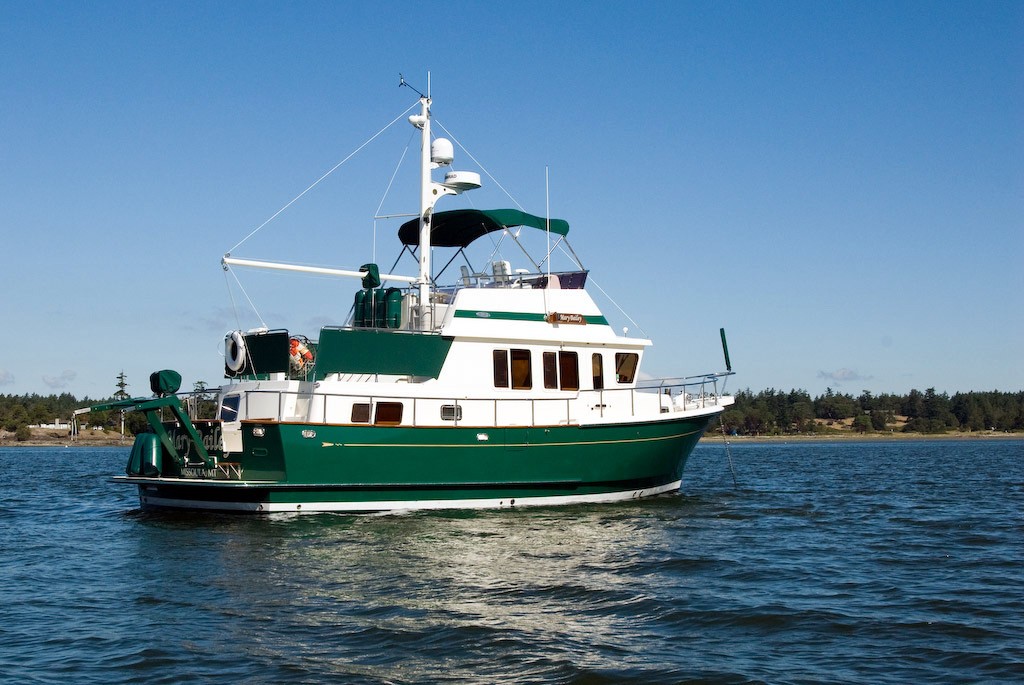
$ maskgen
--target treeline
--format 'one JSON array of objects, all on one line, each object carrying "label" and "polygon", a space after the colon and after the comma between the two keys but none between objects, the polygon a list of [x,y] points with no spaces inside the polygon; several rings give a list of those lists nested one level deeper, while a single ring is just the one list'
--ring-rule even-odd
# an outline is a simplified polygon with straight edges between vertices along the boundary
[{"label": "treeline", "polygon": [[52,423],[55,419],[69,421],[75,409],[97,403],[102,400],[92,400],[87,397],[81,400],[68,393],[57,395],[42,396],[35,394],[27,395],[0,395],[0,427],[12,432],[22,426]]},{"label": "treeline", "polygon": [[[15,395],[0,395],[0,429],[15,433],[20,441],[28,438],[28,426],[51,424],[56,421],[70,422],[75,409],[91,406],[99,403],[112,401],[114,398],[98,399],[85,398],[79,399],[68,393],[57,395],[42,396],[37,394]],[[84,417],[82,421],[91,426],[114,429],[120,427],[120,411],[111,412],[93,412]],[[126,415],[126,431],[134,433],[145,429],[146,422],[142,414],[130,413]]]},{"label": "treeline", "polygon": [[[923,391],[912,390],[906,395],[862,393],[858,396],[835,392],[830,388],[823,395],[813,398],[804,390],[779,391],[770,389],[754,393],[748,389],[735,393],[736,403],[722,417],[727,433],[742,435],[826,433],[852,421],[851,429],[861,432],[901,431],[919,433],[943,433],[953,431],[1024,431],[1024,392],[1009,393],[996,391],[957,393],[951,397],[932,388]],[[57,395],[0,395],[0,428],[24,435],[28,425],[50,424],[56,420],[70,422],[74,410],[112,399],[78,399],[67,393]],[[119,428],[120,412],[89,413],[87,420],[90,426]],[[132,412],[126,416],[126,428],[130,433],[145,429],[145,421],[141,414]]]},{"label": "treeline", "polygon": [[884,394],[876,395],[864,390],[857,398],[850,394],[836,393],[830,387],[824,395],[813,398],[804,390],[779,391],[768,389],[755,394],[748,390],[737,392],[735,405],[724,413],[722,418],[727,432],[740,435],[827,433],[851,423],[852,430],[860,432],[887,432],[896,431],[933,434],[955,431],[1024,431],[1024,392],[1009,393],[996,391],[957,393],[951,397],[932,388],[923,391],[912,390],[906,395]]}]

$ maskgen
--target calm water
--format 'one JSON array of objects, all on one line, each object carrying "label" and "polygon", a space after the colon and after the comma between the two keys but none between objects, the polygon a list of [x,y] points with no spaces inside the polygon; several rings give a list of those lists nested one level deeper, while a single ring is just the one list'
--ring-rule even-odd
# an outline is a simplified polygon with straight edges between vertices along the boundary
[{"label": "calm water", "polygon": [[15,683],[494,683],[556,682],[569,683],[940,683],[1024,681],[1024,441],[733,445],[739,488],[734,488],[722,444],[700,445],[689,464],[682,496],[630,504],[491,512],[373,516],[306,515],[267,519],[210,515],[157,515],[138,512],[134,489],[105,482],[124,467],[128,449],[0,448],[0,681]]}]

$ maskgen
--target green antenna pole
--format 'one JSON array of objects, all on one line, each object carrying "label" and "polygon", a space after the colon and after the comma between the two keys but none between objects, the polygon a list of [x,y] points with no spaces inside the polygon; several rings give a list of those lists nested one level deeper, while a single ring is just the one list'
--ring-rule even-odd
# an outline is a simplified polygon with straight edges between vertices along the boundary
[{"label": "green antenna pole", "polygon": [[720,327],[720,334],[724,357],[727,371],[731,371],[731,363],[727,343],[725,329]]}]

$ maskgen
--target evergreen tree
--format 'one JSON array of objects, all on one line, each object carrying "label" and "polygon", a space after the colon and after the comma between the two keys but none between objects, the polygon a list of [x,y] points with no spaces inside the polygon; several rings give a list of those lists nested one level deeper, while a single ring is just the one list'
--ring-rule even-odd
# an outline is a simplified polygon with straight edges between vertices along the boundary
[{"label": "evergreen tree", "polygon": [[116,387],[118,388],[113,397],[118,400],[130,399],[129,393],[127,393],[126,389],[129,385],[126,381],[126,376],[123,370],[117,375],[117,381]]}]

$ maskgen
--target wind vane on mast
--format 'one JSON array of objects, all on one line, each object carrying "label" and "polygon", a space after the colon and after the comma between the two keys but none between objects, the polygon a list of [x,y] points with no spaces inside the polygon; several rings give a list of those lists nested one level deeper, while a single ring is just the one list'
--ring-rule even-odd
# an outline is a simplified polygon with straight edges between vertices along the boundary
[{"label": "wind vane on mast", "polygon": [[410,84],[405,80],[403,74],[399,73],[400,79],[399,87],[407,87],[411,89],[418,94],[421,98],[426,96],[416,88]]}]

